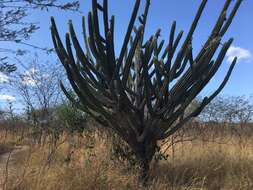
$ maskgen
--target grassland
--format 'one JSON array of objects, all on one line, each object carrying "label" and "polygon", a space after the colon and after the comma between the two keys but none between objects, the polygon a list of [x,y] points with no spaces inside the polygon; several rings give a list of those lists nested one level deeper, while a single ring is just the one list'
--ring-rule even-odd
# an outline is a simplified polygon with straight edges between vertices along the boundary
[{"label": "grassland", "polygon": [[[1,170],[3,189],[8,190],[95,190],[124,190],[129,189],[134,190],[141,189],[156,190],[154,189],[169,190],[248,190],[253,189],[253,136],[248,133],[233,134],[227,133],[218,133],[214,131],[203,135],[196,135],[194,138],[182,136],[169,139],[162,148],[165,152],[167,156],[167,160],[153,161],[150,177],[147,187],[142,187],[138,182],[138,168],[130,167],[126,162],[113,159],[111,150],[112,146],[111,138],[107,138],[102,134],[95,132],[90,132],[82,137],[78,135],[71,135],[63,134],[55,145],[46,140],[44,144],[38,144],[29,138],[20,139],[16,133],[8,134],[1,138],[1,147],[8,143],[8,151],[18,147],[27,147],[12,156],[11,161],[6,166],[7,159],[0,159],[1,166],[5,168]],[[9,153],[5,146],[5,151],[1,153],[1,157]],[[172,141],[177,143],[165,149]],[[8,176],[6,179],[6,173],[9,169]]]}]

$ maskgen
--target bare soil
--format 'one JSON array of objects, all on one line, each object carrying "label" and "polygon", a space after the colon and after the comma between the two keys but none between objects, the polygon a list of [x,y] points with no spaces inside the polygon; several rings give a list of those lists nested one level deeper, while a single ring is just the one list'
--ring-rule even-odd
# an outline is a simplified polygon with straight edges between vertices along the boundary
[{"label": "bare soil", "polygon": [[25,146],[18,146],[10,147],[9,146],[8,151],[4,151],[4,153],[0,154],[0,190],[4,190],[6,186],[7,182],[10,177],[12,177],[12,174],[15,173],[16,167],[15,168],[15,163],[14,161],[16,156],[21,153],[27,150],[28,150],[29,147],[24,145]]}]

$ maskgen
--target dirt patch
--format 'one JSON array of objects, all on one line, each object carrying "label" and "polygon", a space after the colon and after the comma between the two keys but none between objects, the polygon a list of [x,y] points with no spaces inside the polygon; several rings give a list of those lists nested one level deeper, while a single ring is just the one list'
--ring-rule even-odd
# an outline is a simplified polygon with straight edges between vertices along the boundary
[{"label": "dirt patch", "polygon": [[15,148],[13,144],[9,143],[5,144],[7,143],[2,144],[4,143],[0,143],[0,156],[6,153],[13,151]]},{"label": "dirt patch", "polygon": [[27,146],[9,146],[4,144],[2,147],[0,157],[0,190],[4,189],[8,179],[9,178],[13,175],[14,171],[16,170],[14,162],[16,156],[21,153],[24,152],[30,148]]}]

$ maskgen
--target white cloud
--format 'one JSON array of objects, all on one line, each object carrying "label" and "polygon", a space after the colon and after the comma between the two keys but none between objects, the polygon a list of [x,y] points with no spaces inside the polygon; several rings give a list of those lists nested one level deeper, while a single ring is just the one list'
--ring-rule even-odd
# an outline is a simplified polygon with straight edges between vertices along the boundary
[{"label": "white cloud", "polygon": [[46,74],[42,74],[39,70],[35,68],[31,68],[31,69],[24,71],[23,75],[22,76],[22,83],[23,85],[30,86],[35,87],[33,86],[39,85],[45,81],[51,80],[50,74],[44,73]]},{"label": "white cloud", "polygon": [[24,76],[22,79],[22,84],[24,85],[31,86],[35,86],[36,84],[36,82],[32,77],[28,76]]},{"label": "white cloud", "polygon": [[34,78],[36,77],[34,77],[38,72],[38,70],[34,68],[32,68],[24,72],[22,79],[22,84],[24,85],[31,86],[35,86],[37,82]]},{"label": "white cloud", "polygon": [[243,61],[248,62],[252,60],[253,58],[252,53],[248,50],[240,47],[232,46],[228,49],[226,56],[227,58],[227,60],[230,64],[236,56],[238,59],[238,61]]},{"label": "white cloud", "polygon": [[48,74],[43,74],[42,77],[43,79],[48,80],[50,79],[50,75]]},{"label": "white cloud", "polygon": [[38,69],[32,68],[24,72],[24,75],[28,75],[32,76],[38,73]]},{"label": "white cloud", "polygon": [[1,71],[0,74],[0,83],[4,83],[9,82],[9,77],[3,73]]},{"label": "white cloud", "polygon": [[0,94],[0,101],[14,101],[17,99],[15,97],[10,95],[6,95]]}]

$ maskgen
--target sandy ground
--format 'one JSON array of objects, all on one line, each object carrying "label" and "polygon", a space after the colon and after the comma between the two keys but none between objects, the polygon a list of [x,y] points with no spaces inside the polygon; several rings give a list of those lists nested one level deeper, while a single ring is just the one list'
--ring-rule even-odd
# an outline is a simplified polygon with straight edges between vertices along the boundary
[{"label": "sandy ground", "polygon": [[7,182],[8,180],[12,175],[12,174],[15,170],[14,160],[16,155],[27,150],[28,150],[29,147],[27,146],[15,146],[13,150],[10,152],[5,153],[1,155],[0,156],[0,190],[4,190]]}]

